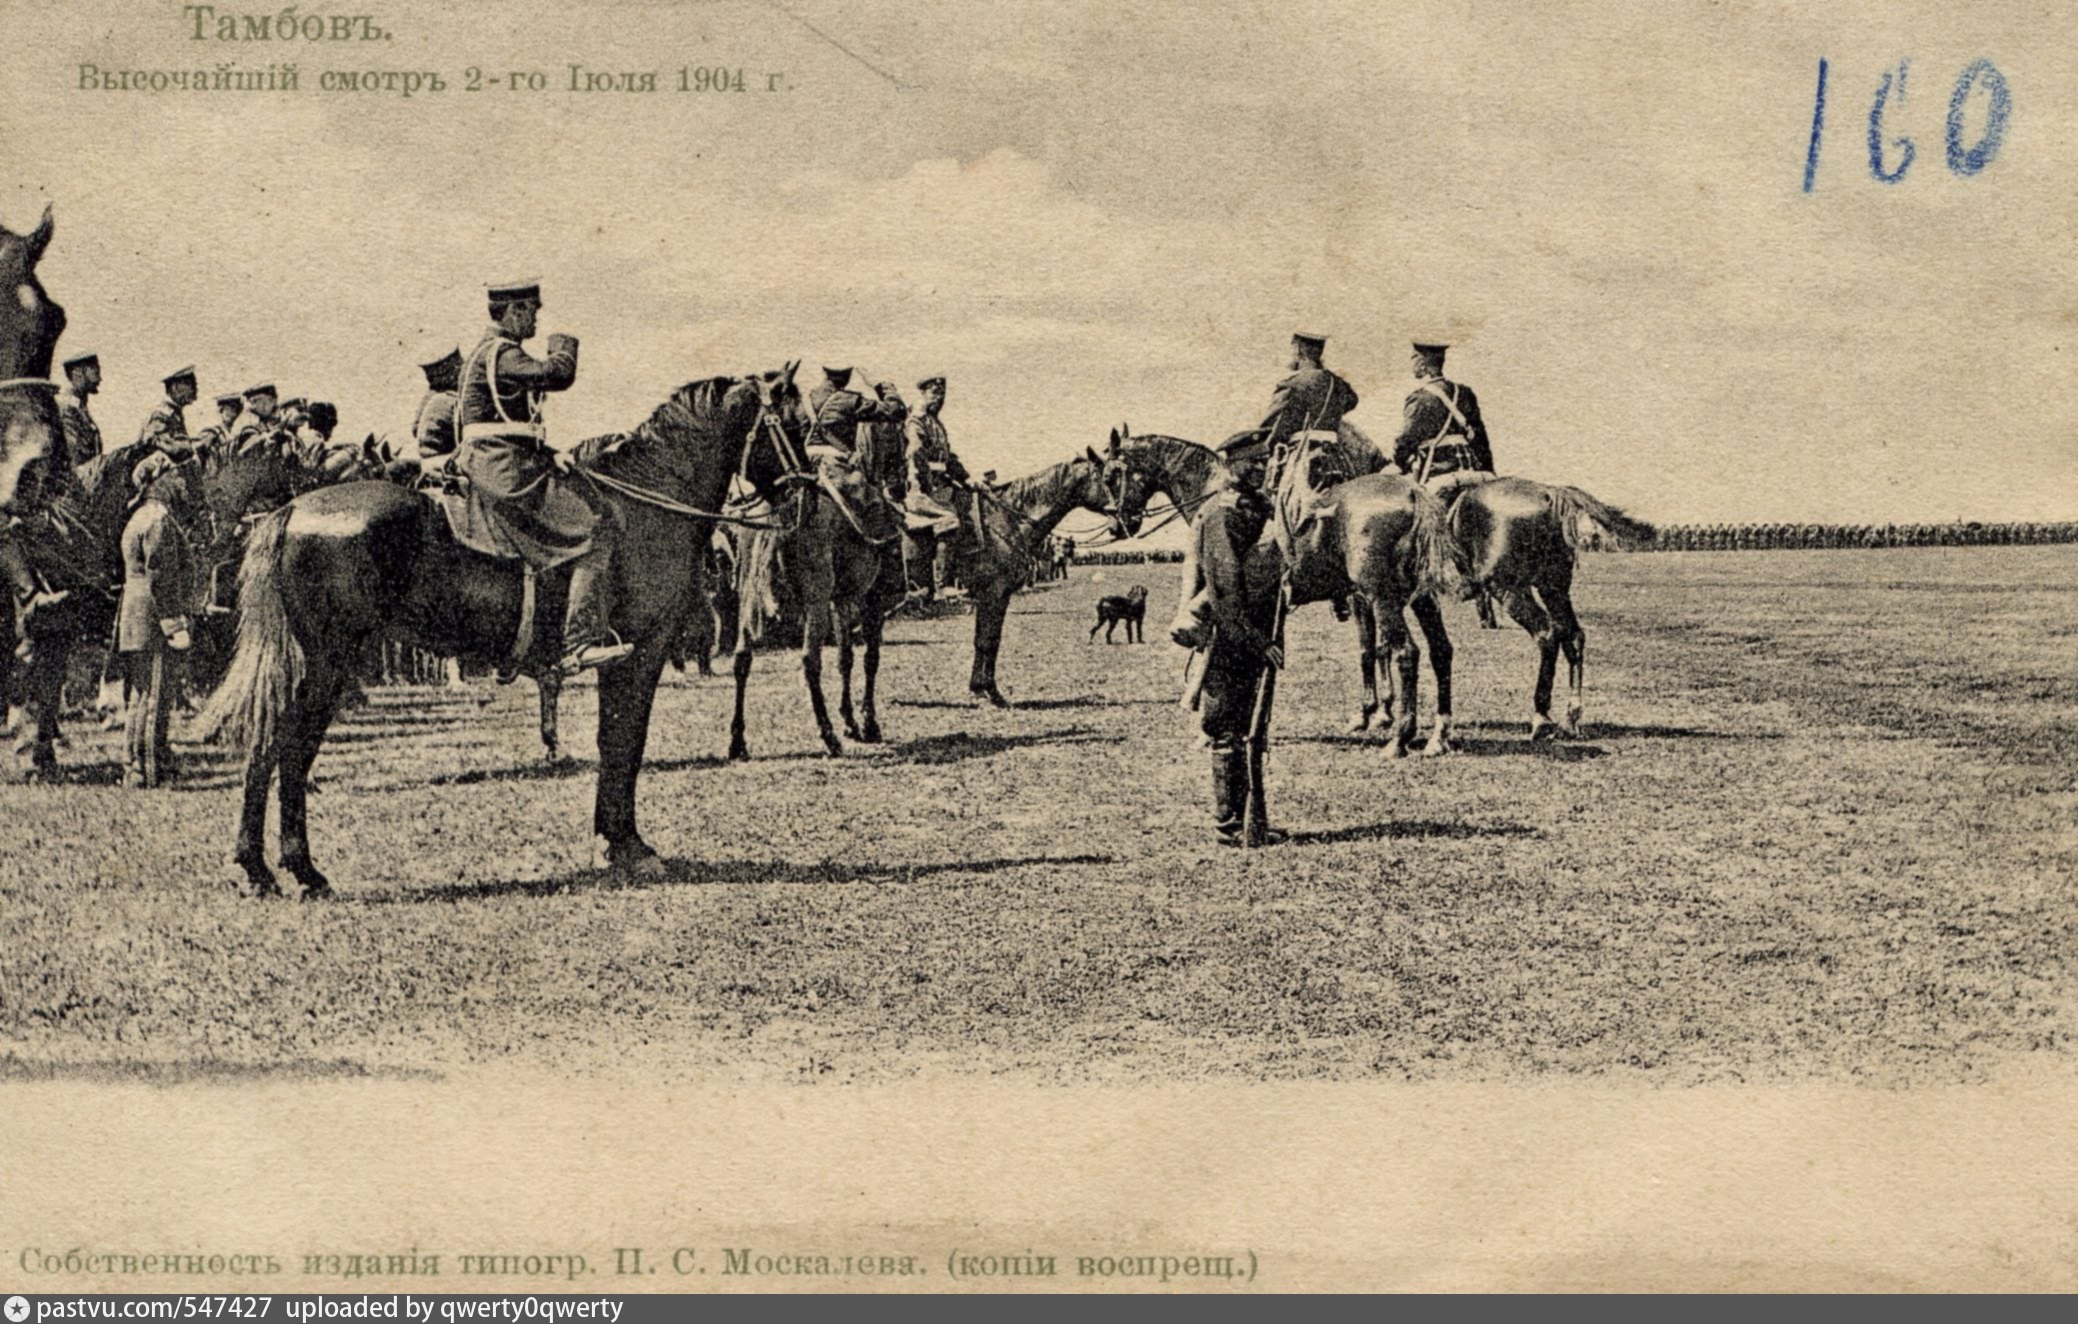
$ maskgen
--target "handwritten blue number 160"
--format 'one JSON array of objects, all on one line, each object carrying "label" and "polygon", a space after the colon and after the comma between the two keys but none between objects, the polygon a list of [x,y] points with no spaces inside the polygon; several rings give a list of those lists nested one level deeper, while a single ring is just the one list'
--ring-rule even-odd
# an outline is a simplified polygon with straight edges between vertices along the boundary
[{"label": "handwritten blue number 160", "polygon": [[[1951,95],[1946,123],[1946,158],[1949,169],[1962,178],[1976,175],[1992,162],[2001,145],[2011,109],[2011,95],[2005,78],[1989,59],[1979,59],[1965,68],[1958,77]],[[1896,184],[1902,180],[1915,159],[1916,147],[1910,138],[1901,136],[1885,140],[1884,119],[1887,108],[1905,99],[1910,60],[1901,60],[1894,69],[1886,71],[1875,93],[1870,110],[1868,136],[1869,165],[1872,176],[1881,183]],[[1829,61],[1820,58],[1813,117],[1802,190],[1810,194],[1814,186],[1824,126]],[[1981,85],[1989,96],[1989,106],[1984,130],[1975,145],[1966,147],[1963,142],[1965,108],[1974,90]]]}]

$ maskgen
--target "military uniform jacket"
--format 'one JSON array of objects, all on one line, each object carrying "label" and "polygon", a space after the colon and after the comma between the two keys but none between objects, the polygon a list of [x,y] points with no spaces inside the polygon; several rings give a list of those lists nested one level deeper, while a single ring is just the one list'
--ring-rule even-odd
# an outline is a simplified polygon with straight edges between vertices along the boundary
[{"label": "military uniform jacket", "polygon": [[76,468],[96,458],[102,453],[103,443],[100,429],[89,413],[86,399],[67,392],[60,400],[60,417],[66,448],[65,465],[69,468]]},{"label": "military uniform jacket", "polygon": [[423,399],[413,426],[413,439],[421,460],[436,459],[452,454],[457,444],[454,422],[457,392],[429,390]]},{"label": "military uniform jacket", "polygon": [[1261,660],[1268,650],[1279,584],[1260,557],[1250,566],[1251,555],[1271,514],[1270,502],[1261,493],[1229,479],[1225,487],[1206,502],[1193,525],[1195,565],[1209,620],[1218,630],[1212,647],[1215,657],[1237,647],[1247,660]]},{"label": "military uniform jacket", "polygon": [[536,359],[493,325],[469,357],[462,374],[456,402],[457,466],[470,480],[465,519],[452,523],[457,537],[475,550],[521,558],[542,571],[590,552],[598,516],[578,485],[560,475],[542,429],[540,396],[572,386],[576,376],[578,342],[562,334],[547,337],[547,358]]},{"label": "military uniform jacket", "polygon": [[235,421],[232,435],[233,451],[241,455],[252,448],[281,438],[286,435],[278,415],[268,419],[262,419],[252,411],[248,410]]},{"label": "military uniform jacket", "polygon": [[1344,415],[1357,407],[1360,398],[1345,379],[1325,368],[1305,367],[1279,382],[1274,391],[1270,409],[1261,425],[1271,446],[1281,444],[1297,434],[1308,431],[1337,432]]},{"label": "military uniform jacket", "polygon": [[911,460],[918,485],[926,491],[935,494],[957,484],[965,484],[970,476],[950,445],[948,432],[939,415],[933,412],[919,412],[910,417]]},{"label": "military uniform jacket", "polygon": [[189,440],[183,409],[169,398],[158,405],[148,417],[140,431],[139,441],[155,444],[162,449],[174,449]]},{"label": "military uniform jacket", "polygon": [[1403,472],[1417,473],[1431,441],[1435,440],[1435,457],[1430,469],[1430,476],[1468,468],[1495,471],[1489,441],[1474,392],[1468,387],[1436,377],[1407,396],[1402,430],[1393,447],[1393,461]]},{"label": "military uniform jacket", "polygon": [[118,617],[118,650],[126,652],[152,651],[166,641],[159,621],[189,614],[190,566],[185,532],[167,504],[158,500],[147,500],[129,517],[120,539],[124,568],[124,581]]},{"label": "military uniform jacket", "polygon": [[810,413],[813,420],[809,443],[836,447],[848,453],[856,451],[858,426],[862,424],[903,422],[908,416],[907,406],[899,401],[870,398],[850,389],[838,389],[825,384],[814,388],[810,396]]}]

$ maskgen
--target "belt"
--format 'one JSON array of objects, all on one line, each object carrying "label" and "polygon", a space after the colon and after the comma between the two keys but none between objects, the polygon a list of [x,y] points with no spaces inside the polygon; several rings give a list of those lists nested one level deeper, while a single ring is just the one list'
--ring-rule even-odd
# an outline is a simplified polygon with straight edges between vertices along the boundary
[{"label": "belt", "polygon": [[492,422],[466,423],[461,430],[461,439],[464,443],[480,440],[503,439],[526,439],[545,443],[544,431],[540,426],[525,423]]},{"label": "belt", "polygon": [[1295,442],[1331,442],[1340,441],[1339,433],[1335,431],[1316,429],[1294,432],[1290,439]]}]

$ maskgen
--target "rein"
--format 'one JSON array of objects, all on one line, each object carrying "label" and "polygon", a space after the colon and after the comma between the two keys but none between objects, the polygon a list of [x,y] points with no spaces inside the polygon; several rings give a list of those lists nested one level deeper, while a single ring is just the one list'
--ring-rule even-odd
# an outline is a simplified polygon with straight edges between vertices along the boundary
[{"label": "rein", "polygon": [[[731,515],[721,511],[704,510],[650,489],[612,476],[589,465],[579,463],[572,466],[589,481],[643,504],[688,518],[707,519],[752,530],[789,533],[800,525],[801,503],[797,502],[794,517],[786,524]],[[757,430],[772,445],[784,464],[793,458],[786,434],[770,407],[761,406]],[[801,469],[790,467],[787,477],[804,477]],[[745,450],[745,462],[738,470],[746,469],[749,447]]]}]

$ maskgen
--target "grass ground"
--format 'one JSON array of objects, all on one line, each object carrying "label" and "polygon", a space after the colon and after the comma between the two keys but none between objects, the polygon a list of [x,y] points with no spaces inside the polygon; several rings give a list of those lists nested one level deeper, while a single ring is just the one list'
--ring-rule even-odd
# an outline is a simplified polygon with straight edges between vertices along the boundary
[{"label": "grass ground", "polygon": [[[964,617],[897,623],[883,669],[885,745],[821,759],[791,658],[761,657],[751,697],[752,763],[723,764],[729,682],[674,677],[662,696],[641,803],[646,834],[673,866],[658,885],[622,886],[586,869],[592,766],[540,767],[530,686],[492,691],[489,706],[439,690],[382,691],[340,725],[320,761],[312,841],[342,895],[333,905],[262,904],[233,896],[227,862],[237,770],[225,755],[189,747],[192,776],[179,788],[144,794],[117,787],[113,738],[74,729],[72,785],[0,789],[0,1077],[437,1073],[498,1064],[708,1080],[875,1080],[953,1072],[1057,1080],[1611,1077],[1670,1083],[1860,1078],[1893,1085],[1981,1079],[2023,1058],[2060,1069],[2071,1061],[2078,804],[2078,547],[1590,557],[1577,594],[1590,635],[1587,728],[1578,741],[1532,746],[1524,740],[1533,647],[1518,630],[1485,634],[1457,607],[1460,755],[1389,763],[1374,740],[1341,735],[1356,684],[1346,634],[1321,608],[1296,616],[1272,764],[1273,809],[1294,842],[1247,855],[1209,844],[1204,763],[1174,702],[1181,656],[1171,645],[1086,644],[1096,596],[1139,581],[1170,601],[1174,567],[1117,567],[1019,598],[1001,664],[1014,711],[968,705]],[[590,750],[591,693],[579,686],[565,700],[565,748]]]}]

